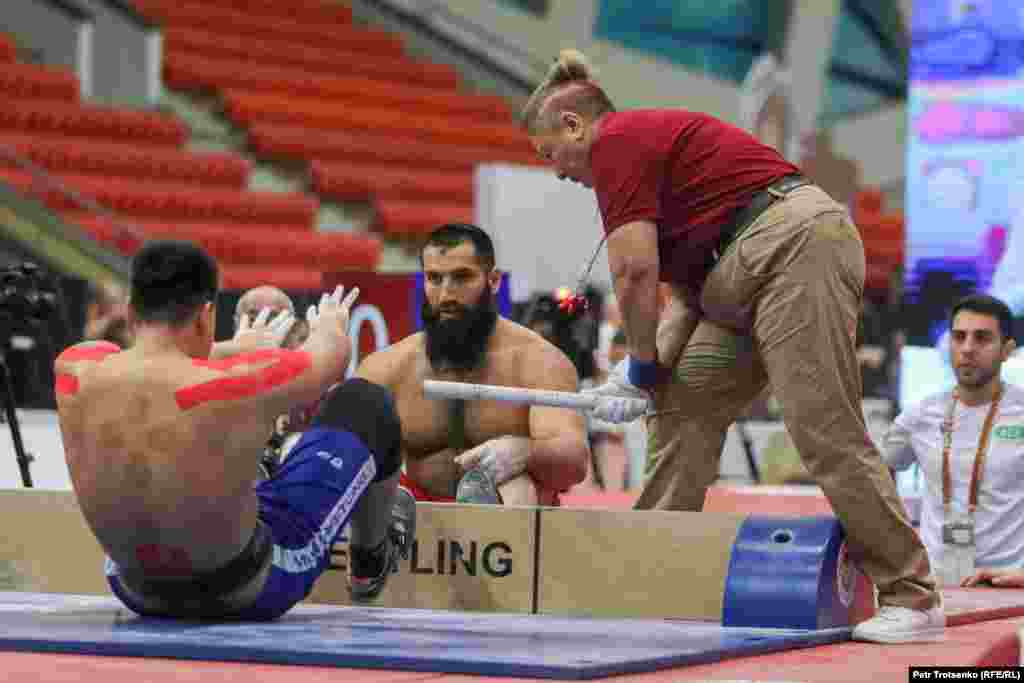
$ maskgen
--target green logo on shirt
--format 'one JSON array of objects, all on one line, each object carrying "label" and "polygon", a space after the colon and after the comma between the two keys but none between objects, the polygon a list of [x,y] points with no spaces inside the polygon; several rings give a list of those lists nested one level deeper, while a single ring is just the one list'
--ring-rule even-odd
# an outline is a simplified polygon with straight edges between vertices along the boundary
[{"label": "green logo on shirt", "polygon": [[995,437],[1006,440],[1024,440],[1024,424],[1019,424],[1015,425],[1005,425],[997,427],[994,431]]}]

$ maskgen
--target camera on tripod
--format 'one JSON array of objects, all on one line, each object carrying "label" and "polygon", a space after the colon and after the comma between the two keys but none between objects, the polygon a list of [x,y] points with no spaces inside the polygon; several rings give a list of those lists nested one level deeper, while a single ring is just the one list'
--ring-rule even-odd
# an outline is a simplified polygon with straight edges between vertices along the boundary
[{"label": "camera on tripod", "polygon": [[25,322],[31,324],[40,324],[47,320],[57,309],[57,296],[52,280],[36,263],[24,262],[0,271],[0,315],[12,322]]},{"label": "camera on tripod", "polygon": [[42,325],[57,309],[58,299],[54,280],[34,262],[24,262],[0,271],[0,360],[0,378],[5,417],[9,427],[22,480],[25,487],[32,487],[29,465],[34,459],[24,448],[17,416],[14,392],[6,357],[14,329],[20,326],[36,327]]}]

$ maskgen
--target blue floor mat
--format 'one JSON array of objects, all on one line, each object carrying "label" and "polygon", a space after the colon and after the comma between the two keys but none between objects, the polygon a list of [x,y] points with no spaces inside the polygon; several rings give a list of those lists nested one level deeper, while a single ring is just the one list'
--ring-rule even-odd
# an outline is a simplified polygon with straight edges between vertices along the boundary
[{"label": "blue floor mat", "polygon": [[139,618],[110,597],[0,592],[0,650],[302,665],[562,679],[589,679],[617,674],[643,672],[849,640],[850,628],[815,631],[732,628],[701,622],[617,619],[597,619],[420,610],[301,605],[274,623],[208,623]]}]

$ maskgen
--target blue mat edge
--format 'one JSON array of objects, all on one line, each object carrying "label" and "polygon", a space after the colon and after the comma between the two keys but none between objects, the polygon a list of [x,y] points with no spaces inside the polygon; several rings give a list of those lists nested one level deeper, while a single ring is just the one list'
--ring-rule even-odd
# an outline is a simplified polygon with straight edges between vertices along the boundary
[{"label": "blue mat edge", "polygon": [[743,648],[741,652],[727,649],[690,654],[649,657],[607,664],[550,665],[508,664],[499,665],[443,658],[427,661],[413,658],[346,655],[343,661],[329,653],[291,653],[286,651],[236,647],[228,649],[211,646],[198,646],[185,651],[179,643],[116,643],[93,641],[51,641],[29,638],[11,638],[0,636],[0,651],[147,658],[160,657],[178,660],[329,667],[479,675],[501,677],[526,677],[542,679],[587,680],[625,674],[658,671],[676,667],[715,663],[725,660],[837,643],[850,639],[852,628],[844,627],[803,633],[794,633]]}]

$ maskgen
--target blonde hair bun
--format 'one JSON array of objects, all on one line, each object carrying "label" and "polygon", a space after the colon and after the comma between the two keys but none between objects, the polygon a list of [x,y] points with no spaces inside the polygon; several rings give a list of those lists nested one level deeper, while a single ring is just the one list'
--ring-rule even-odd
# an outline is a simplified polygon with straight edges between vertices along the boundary
[{"label": "blonde hair bun", "polygon": [[557,59],[550,68],[546,80],[547,85],[557,85],[574,81],[590,81],[594,75],[593,70],[584,54],[576,49],[569,48],[561,50]]}]

